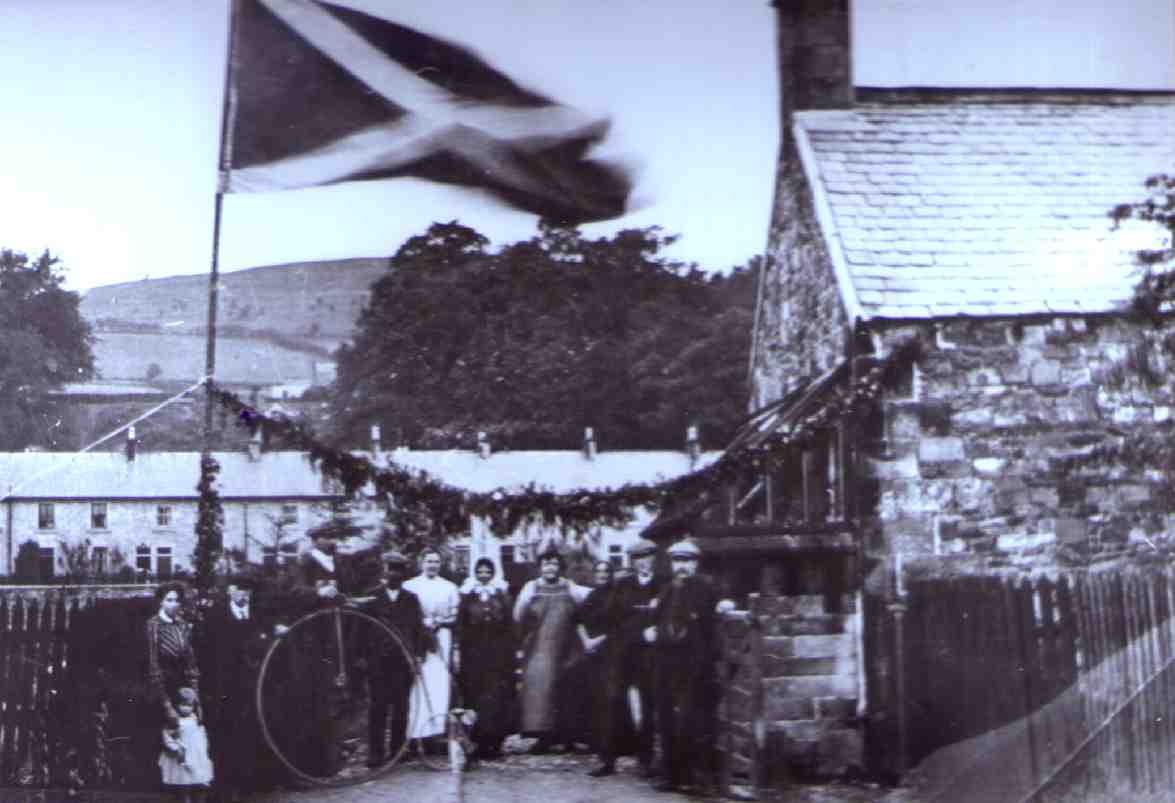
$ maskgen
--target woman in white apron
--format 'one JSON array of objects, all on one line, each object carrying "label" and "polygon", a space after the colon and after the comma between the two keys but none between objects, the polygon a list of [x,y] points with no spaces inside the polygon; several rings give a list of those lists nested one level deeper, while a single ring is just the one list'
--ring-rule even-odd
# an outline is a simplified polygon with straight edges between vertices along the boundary
[{"label": "woman in white apron", "polygon": [[415,594],[421,603],[424,628],[433,636],[412,692],[409,717],[410,726],[409,739],[423,739],[445,735],[447,714],[450,707],[450,662],[452,658],[453,626],[456,621],[460,598],[458,586],[439,576],[442,560],[439,551],[428,549],[421,554],[421,573],[403,584],[404,588]]}]

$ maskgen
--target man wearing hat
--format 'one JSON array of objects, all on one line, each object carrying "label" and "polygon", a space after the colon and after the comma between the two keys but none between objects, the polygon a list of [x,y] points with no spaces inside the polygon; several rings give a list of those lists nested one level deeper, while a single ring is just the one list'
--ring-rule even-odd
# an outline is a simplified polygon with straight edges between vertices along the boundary
[{"label": "man wearing hat", "polygon": [[656,689],[658,726],[661,736],[665,779],[658,789],[675,792],[692,784],[691,769],[696,767],[706,772],[703,787],[713,783],[713,753],[711,743],[716,700],[713,679],[717,657],[717,614],[718,594],[710,581],[696,573],[702,552],[688,537],[668,548],[673,578],[661,590],[655,603],[655,626],[645,633],[653,641],[656,657]]},{"label": "man wearing hat", "polygon": [[[624,752],[622,744],[634,726],[636,731],[635,748],[642,774],[651,777],[654,745],[654,668],[652,648],[642,638],[643,631],[652,624],[652,604],[659,592],[660,586],[653,572],[657,545],[642,537],[627,549],[634,572],[615,582],[614,599],[620,620],[604,681],[607,700],[619,702],[606,707],[598,751],[602,764],[590,773],[596,777],[614,774],[616,754]],[[615,721],[620,712],[630,717],[630,721]]]},{"label": "man wearing hat", "polygon": [[277,762],[261,734],[256,708],[256,684],[261,663],[271,643],[269,624],[259,616],[253,598],[254,580],[240,575],[227,581],[225,599],[210,610],[205,620],[204,637],[200,650],[208,727],[216,772],[216,783],[222,800],[227,803],[239,800],[242,792],[257,792],[275,783],[280,776]]},{"label": "man wearing hat", "polygon": [[[360,645],[360,653],[367,660],[369,684],[369,740],[368,767],[379,767],[398,753],[408,734],[410,694],[416,674],[416,666],[409,663],[399,646],[386,637],[377,637],[372,642]],[[411,565],[405,556],[393,549],[381,555],[383,570],[381,585],[374,591],[374,598],[362,608],[365,612],[384,623],[399,636],[417,663],[423,660],[427,648],[421,604],[416,594],[402,587]],[[391,711],[389,737],[389,707]]]}]

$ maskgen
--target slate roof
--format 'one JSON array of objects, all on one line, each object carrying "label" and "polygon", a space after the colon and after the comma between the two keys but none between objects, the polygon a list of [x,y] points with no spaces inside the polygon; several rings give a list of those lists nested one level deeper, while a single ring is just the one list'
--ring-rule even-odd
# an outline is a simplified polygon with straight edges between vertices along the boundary
[{"label": "slate roof", "polygon": [[679,451],[601,451],[590,461],[581,452],[568,450],[497,452],[484,459],[470,451],[426,451],[396,450],[389,455],[390,459],[403,467],[423,471],[452,486],[475,492],[488,492],[500,488],[518,490],[532,483],[541,488],[558,492],[580,489],[600,490],[632,483],[654,483],[674,478],[709,465],[721,456],[721,451],[704,451],[693,467],[686,453]]},{"label": "slate roof", "polygon": [[[600,489],[632,483],[650,483],[673,478],[692,471],[688,455],[677,451],[625,451],[601,452],[590,462],[578,451],[527,451],[495,453],[484,459],[469,451],[397,451],[383,455],[408,468],[426,471],[435,478],[453,486],[472,491],[491,491],[498,488],[519,489],[531,484],[550,490]],[[21,500],[197,499],[200,454],[196,452],[139,452],[133,462],[120,453],[62,453],[40,452],[0,453],[0,493]],[[221,466],[218,485],[223,499],[327,499],[333,495],[302,452],[263,452],[255,462],[242,452],[218,452],[213,454]],[[702,468],[719,458],[721,451],[704,452],[694,468]]]},{"label": "slate roof", "polygon": [[[123,453],[54,453],[50,452],[0,453],[0,494],[10,493],[13,499],[67,500],[72,499],[197,499],[196,485],[199,479],[200,452],[146,452],[140,451],[132,462]],[[325,489],[320,478],[300,452],[265,452],[255,462],[242,452],[219,452],[213,454],[221,466],[218,484],[223,499],[246,498],[250,499],[329,498],[333,495]]]},{"label": "slate roof", "polygon": [[1175,172],[1175,95],[1154,94],[1048,98],[1031,93],[1014,97],[952,97],[935,101],[868,101],[849,110],[797,112],[794,127],[802,164],[812,187],[817,212],[850,315],[859,318],[921,319],[942,317],[1104,312],[1127,299],[1136,280],[1133,252],[1155,245],[1156,229],[1130,224],[1113,234],[1107,214],[1115,205],[1144,199],[1143,181],[1152,174]]}]

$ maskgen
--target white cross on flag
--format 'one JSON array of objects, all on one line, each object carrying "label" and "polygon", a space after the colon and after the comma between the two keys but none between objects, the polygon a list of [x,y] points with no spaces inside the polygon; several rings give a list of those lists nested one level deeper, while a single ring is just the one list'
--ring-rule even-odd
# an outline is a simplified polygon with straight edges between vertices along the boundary
[{"label": "white cross on flag", "polygon": [[596,120],[521,87],[465,48],[378,17],[333,4],[308,0],[240,0],[230,67],[230,95],[226,163],[221,185],[225,192],[265,192],[356,180],[411,176],[486,190],[506,203],[557,222],[576,223],[613,218],[624,214],[632,180],[620,166],[586,157],[589,150],[606,136],[608,121]]}]

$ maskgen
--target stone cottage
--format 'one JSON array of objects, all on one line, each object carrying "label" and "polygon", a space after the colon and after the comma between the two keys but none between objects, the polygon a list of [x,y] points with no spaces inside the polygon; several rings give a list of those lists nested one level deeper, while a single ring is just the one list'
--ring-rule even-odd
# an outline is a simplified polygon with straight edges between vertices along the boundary
[{"label": "stone cottage", "polygon": [[[705,567],[737,601],[756,591],[779,598],[765,621],[775,657],[766,662],[762,714],[765,733],[790,764],[829,774],[865,763],[864,723],[879,692],[868,685],[870,614],[883,618],[896,564],[933,560],[941,570],[996,571],[1082,562],[1160,543],[1173,529],[1167,475],[1114,450],[1134,432],[1169,422],[1175,400],[1158,380],[1170,373],[1157,331],[1122,314],[1133,290],[1136,249],[1153,246],[1154,230],[1112,227],[1111,208],[1144,198],[1146,178],[1175,168],[1175,81],[1156,90],[957,88],[869,88],[856,84],[850,33],[858,20],[846,0],[777,0],[781,140],[766,263],[759,287],[751,359],[751,418],[730,451],[784,437],[788,456],[769,473],[712,495],[685,515],[664,515],[649,532],[667,541],[686,528],[703,544]],[[827,414],[884,365],[887,379],[852,415]]]},{"label": "stone cottage", "polygon": [[[853,86],[848,6],[837,2],[778,3],[782,139],[766,269],[760,289],[752,359],[753,408],[767,411],[756,420],[760,434],[793,418],[797,388],[819,393],[846,382],[903,343],[917,342],[920,356],[878,401],[876,421],[852,423],[853,443],[833,444],[833,486],[826,494],[872,555],[973,554],[1008,561],[1073,545],[1081,553],[1105,551],[1167,531],[1167,509],[1158,499],[1164,477],[1111,460],[1081,460],[1136,427],[1168,421],[1172,402],[1152,379],[1166,371],[1155,332],[1121,314],[1136,280],[1132,256],[1158,233],[1128,226],[1115,231],[1108,213],[1116,205],[1145,198],[1144,179],[1175,170],[1175,91],[869,89]],[[826,458],[806,467],[829,474]]]}]

